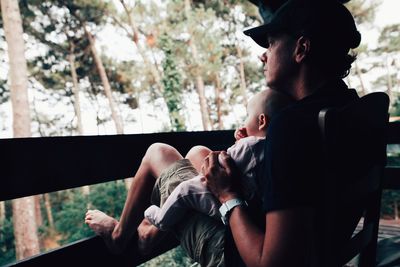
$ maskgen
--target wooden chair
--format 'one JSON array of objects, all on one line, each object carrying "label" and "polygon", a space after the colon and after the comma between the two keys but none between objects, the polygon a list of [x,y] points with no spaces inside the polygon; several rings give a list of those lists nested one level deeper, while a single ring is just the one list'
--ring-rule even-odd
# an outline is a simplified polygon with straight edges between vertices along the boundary
[{"label": "wooden chair", "polygon": [[[322,266],[342,266],[358,255],[359,259],[358,266],[376,266],[377,237],[379,224],[383,171],[386,164],[386,131],[388,123],[388,115],[389,97],[383,93],[371,93],[361,98],[356,102],[344,107],[321,110],[319,114],[319,124],[325,149],[325,167],[326,175],[324,182],[325,209],[323,247]],[[357,233],[353,233],[362,215],[363,219],[363,228]],[[369,148],[365,154],[365,146]]]}]

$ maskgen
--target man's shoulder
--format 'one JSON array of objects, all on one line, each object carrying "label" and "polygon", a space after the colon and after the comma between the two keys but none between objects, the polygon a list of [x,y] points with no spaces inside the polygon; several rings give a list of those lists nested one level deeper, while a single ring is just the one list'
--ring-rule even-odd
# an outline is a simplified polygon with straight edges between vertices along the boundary
[{"label": "man's shoulder", "polygon": [[315,123],[313,118],[318,118],[316,117],[317,113],[311,110],[307,105],[299,104],[295,104],[290,107],[283,110],[279,113],[274,116],[271,121],[268,130],[267,138],[277,135],[287,135],[292,138],[296,132],[297,134],[299,131],[310,130],[310,124],[314,124],[318,121],[315,119]]},{"label": "man's shoulder", "polygon": [[273,117],[270,126],[270,128],[279,132],[286,131],[284,132],[290,131],[292,136],[293,131],[314,131],[318,125],[318,115],[321,110],[325,108],[344,106],[359,98],[358,97],[354,89],[343,89],[336,92],[329,92],[325,94],[319,93],[305,98],[284,109]]}]

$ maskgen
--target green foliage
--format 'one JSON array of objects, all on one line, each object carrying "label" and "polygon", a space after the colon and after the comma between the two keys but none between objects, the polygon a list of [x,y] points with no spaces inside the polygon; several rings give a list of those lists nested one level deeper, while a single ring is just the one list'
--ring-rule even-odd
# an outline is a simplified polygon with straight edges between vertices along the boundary
[{"label": "green foliage", "polygon": [[46,55],[36,57],[36,58],[28,62],[28,67],[32,76],[46,88],[56,90],[65,90],[65,86],[66,82],[70,79],[70,71],[66,68],[60,68],[60,64],[63,64],[65,54],[56,53],[54,50],[50,50]]},{"label": "green foliage", "polygon": [[[89,1],[85,0],[67,1],[36,1],[24,4],[21,9],[23,16],[24,29],[37,40],[47,46],[47,52],[44,56],[39,56],[30,62],[31,73],[45,88],[66,88],[65,84],[71,81],[70,65],[67,58],[73,53],[76,57],[76,62],[78,75],[78,79],[82,79],[88,77],[95,86],[100,86],[101,81],[89,48],[89,43],[85,34],[84,27],[88,25],[96,30],[106,22],[107,18],[105,14],[114,13],[114,8],[110,3],[102,1]],[[122,91],[126,84],[120,84],[118,79],[111,79],[112,88],[115,84],[118,91]],[[110,67],[106,69],[108,75],[118,77],[117,68]],[[104,61],[111,62],[108,58]],[[54,38],[55,34],[59,38]]]},{"label": "green foliage", "polygon": [[381,216],[384,217],[392,219],[396,218],[395,217],[395,204],[393,203],[400,203],[400,192],[397,190],[384,190],[382,194],[381,207]]},{"label": "green foliage", "polygon": [[91,231],[84,223],[84,215],[87,209],[87,200],[85,196],[84,197],[80,191],[74,190],[71,194],[69,201],[62,204],[62,209],[58,212],[55,213],[55,218],[56,228],[58,232],[62,234],[62,239],[60,240],[60,244],[65,244],[93,235]]},{"label": "green foliage", "polygon": [[12,219],[11,217],[5,219],[0,227],[0,255],[1,253],[0,262],[0,266],[4,265],[11,262],[15,261],[15,257],[16,257],[15,253],[14,240],[13,230]]},{"label": "green foliage", "polygon": [[383,75],[378,76],[375,81],[372,82],[373,86],[378,88],[381,87],[386,88],[388,93],[391,98],[391,105],[390,114],[393,116],[399,116],[400,112],[399,107],[399,101],[397,93],[399,85],[397,73],[400,71],[398,61],[398,55],[400,43],[400,24],[387,25],[389,26],[384,27],[380,34],[378,41],[378,47],[373,51],[379,58],[375,65],[375,66],[384,70]]},{"label": "green foliage", "polygon": [[389,89],[390,80],[392,84],[395,80],[396,82],[396,74],[392,74],[388,76],[387,74],[382,75],[384,76],[379,76],[376,80],[372,82],[372,86],[377,89],[381,88],[385,89]]},{"label": "green foliage", "polygon": [[393,116],[400,116],[400,99],[398,96],[397,99],[394,101],[390,111],[390,115]]},{"label": "green foliage", "polygon": [[90,193],[89,197],[83,195],[80,188],[71,190],[65,192],[59,193],[57,198],[53,198],[54,202],[53,206],[57,231],[62,234],[63,237],[60,243],[65,244],[87,237],[91,236],[94,234],[92,230],[84,224],[84,216],[87,210],[89,202],[92,209],[98,209],[113,217],[118,217],[122,211],[126,196],[126,190],[123,182],[116,181],[102,184],[95,185],[90,187]]},{"label": "green foliage", "polygon": [[201,265],[196,264],[186,255],[184,251],[181,247],[178,247],[165,253],[139,266],[140,267],[156,267],[160,266],[171,267],[197,267]]},{"label": "green foliage", "polygon": [[400,45],[400,24],[392,24],[394,25],[389,25],[385,27],[384,28],[381,32],[378,40],[379,44],[379,52],[385,52],[389,53],[394,52],[398,53]]},{"label": "green foliage", "polygon": [[118,219],[122,212],[124,206],[127,193],[125,185],[123,181],[113,181],[115,182],[110,182],[91,186],[90,201],[92,208],[101,210],[111,216]]},{"label": "green foliage", "polygon": [[0,104],[4,103],[8,101],[10,97],[10,92],[7,83],[7,81],[5,80],[0,79]]},{"label": "green foliage", "polygon": [[173,44],[171,38],[165,33],[159,40],[160,46],[164,53],[164,58],[162,63],[163,69],[163,73],[162,82],[164,86],[164,90],[163,95],[168,108],[171,124],[171,128],[176,131],[183,131],[186,129],[184,119],[181,114],[182,108],[182,88],[181,75],[176,65],[175,58],[172,48]]},{"label": "green foliage", "polygon": [[357,25],[363,24],[369,26],[373,26],[373,21],[374,23],[375,16],[377,9],[381,3],[381,0],[372,0],[368,1],[362,0],[352,0],[347,3],[346,6],[350,11],[353,15],[355,19]]}]

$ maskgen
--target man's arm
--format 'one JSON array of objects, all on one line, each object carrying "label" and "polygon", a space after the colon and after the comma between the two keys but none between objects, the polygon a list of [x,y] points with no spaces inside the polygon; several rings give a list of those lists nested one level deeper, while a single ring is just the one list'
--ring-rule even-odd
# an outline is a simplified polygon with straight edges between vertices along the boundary
[{"label": "man's arm", "polygon": [[256,228],[248,216],[246,212],[245,208],[239,207],[233,210],[229,222],[234,240],[240,255],[247,266],[302,266],[305,262],[306,258],[310,257],[311,223],[306,223],[311,221],[312,216],[311,212],[305,209],[282,210],[270,212],[266,214],[266,219],[267,225],[264,232]]},{"label": "man's arm", "polygon": [[[310,210],[303,208],[280,210],[268,212],[265,217],[266,223],[266,227],[264,231],[256,226],[248,215],[245,207],[237,206],[232,210],[229,221],[234,240],[238,250],[243,260],[247,266],[302,266],[306,259],[309,259],[311,251],[311,243],[313,239],[312,232],[313,227],[312,222],[313,215]],[[203,173],[205,174],[209,188],[222,203],[230,199],[240,197],[240,191],[235,180],[238,181],[237,172],[233,162],[226,153],[222,152],[222,160],[220,166],[218,162],[218,152],[212,152],[205,161],[203,168]]]}]

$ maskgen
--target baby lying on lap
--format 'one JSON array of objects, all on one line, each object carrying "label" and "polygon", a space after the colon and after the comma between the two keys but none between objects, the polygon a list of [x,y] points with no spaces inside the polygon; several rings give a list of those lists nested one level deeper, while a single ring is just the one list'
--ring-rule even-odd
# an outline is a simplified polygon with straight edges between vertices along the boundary
[{"label": "baby lying on lap", "polygon": [[[269,122],[274,113],[286,106],[289,102],[285,97],[274,91],[270,90],[265,90],[255,95],[249,102],[247,109],[248,115],[244,127],[235,131],[236,144],[227,149],[227,154],[231,157],[242,174],[240,181],[245,199],[250,200],[254,195],[257,189],[256,177],[262,174],[264,170],[264,155],[265,139]],[[194,176],[186,175],[186,177],[181,177],[182,181],[170,194],[164,203],[160,203],[160,207],[153,205],[145,210],[144,215],[151,223],[161,230],[165,230],[169,229],[182,220],[189,210],[195,210],[215,218],[219,220],[220,216],[219,208],[221,205],[219,202],[208,189],[205,183],[205,178],[201,173]]]}]

